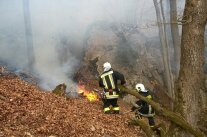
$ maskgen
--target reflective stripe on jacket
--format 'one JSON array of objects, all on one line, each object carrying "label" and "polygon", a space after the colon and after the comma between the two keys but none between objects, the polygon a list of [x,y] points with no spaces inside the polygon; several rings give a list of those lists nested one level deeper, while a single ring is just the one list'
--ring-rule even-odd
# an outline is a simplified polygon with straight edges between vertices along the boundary
[{"label": "reflective stripe on jacket", "polygon": [[108,89],[115,89],[116,88],[115,85],[112,74],[113,74],[113,73],[112,69],[111,71],[105,73],[101,75],[101,78],[103,82],[103,84],[105,87],[103,88]]},{"label": "reflective stripe on jacket", "polygon": [[125,79],[123,75],[123,74],[120,73],[114,70],[111,69],[108,71],[103,72],[99,78],[99,86],[104,88],[105,94],[106,99],[111,99],[118,98],[119,96],[118,91],[119,91],[117,86],[118,80],[120,80],[122,85],[125,84]]},{"label": "reflective stripe on jacket", "polygon": [[105,92],[105,95],[107,99],[114,99],[119,97],[118,93],[116,91],[112,91],[112,93],[108,92]]}]

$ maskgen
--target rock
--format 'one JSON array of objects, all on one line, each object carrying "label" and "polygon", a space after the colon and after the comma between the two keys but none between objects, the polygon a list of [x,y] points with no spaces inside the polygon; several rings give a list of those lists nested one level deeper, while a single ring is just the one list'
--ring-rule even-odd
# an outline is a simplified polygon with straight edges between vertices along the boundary
[{"label": "rock", "polygon": [[136,100],[136,97],[129,94],[125,96],[124,95],[123,101],[127,102],[129,104],[133,104],[131,103],[136,102],[137,98]]},{"label": "rock", "polygon": [[65,96],[66,94],[66,86],[63,82],[63,84],[60,84],[57,86],[56,87],[52,92],[53,93],[60,96]]}]

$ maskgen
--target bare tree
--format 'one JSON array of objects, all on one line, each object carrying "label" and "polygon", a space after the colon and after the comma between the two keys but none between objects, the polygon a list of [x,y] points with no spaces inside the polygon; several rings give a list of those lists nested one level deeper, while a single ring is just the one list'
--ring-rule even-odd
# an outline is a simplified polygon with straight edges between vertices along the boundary
[{"label": "bare tree", "polygon": [[170,24],[171,28],[171,32],[172,40],[174,48],[174,56],[175,70],[175,74],[176,78],[177,78],[179,74],[180,64],[180,39],[178,25],[176,22],[177,22],[177,0],[169,0],[170,2],[170,16],[171,26]]},{"label": "bare tree", "polygon": [[26,39],[27,53],[28,61],[28,65],[27,69],[30,71],[32,71],[35,60],[34,52],[33,47],[33,38],[32,33],[31,22],[30,15],[29,0],[23,0],[23,9],[24,13],[25,29],[25,35]]},{"label": "bare tree", "polygon": [[162,9],[162,7],[160,12],[160,8],[159,8],[157,0],[153,0],[156,12],[157,19],[159,31],[160,40],[162,48],[160,49],[162,49],[162,53],[164,68],[165,68],[164,73],[165,81],[167,86],[168,92],[172,98],[174,97],[173,88],[173,84],[172,84],[173,82],[172,77],[170,64],[169,60],[168,45],[166,35],[166,30],[165,26],[163,26],[161,22],[163,22],[163,19],[165,19],[164,17],[162,20],[161,11],[163,16],[164,14]]},{"label": "bare tree", "polygon": [[[186,0],[183,18],[184,21],[182,27],[181,50],[181,56],[180,71],[178,80],[178,84],[176,94],[176,105],[175,111],[181,114],[186,120],[189,123],[195,128],[199,128],[203,131],[207,129],[202,129],[199,123],[202,122],[202,118],[206,116],[206,113],[202,114],[202,110],[203,111],[207,110],[207,94],[206,90],[204,86],[204,65],[205,59],[204,52],[205,48],[204,39],[205,26],[207,21],[207,0]],[[181,130],[174,130],[173,133],[180,137],[191,137],[187,133]]]}]

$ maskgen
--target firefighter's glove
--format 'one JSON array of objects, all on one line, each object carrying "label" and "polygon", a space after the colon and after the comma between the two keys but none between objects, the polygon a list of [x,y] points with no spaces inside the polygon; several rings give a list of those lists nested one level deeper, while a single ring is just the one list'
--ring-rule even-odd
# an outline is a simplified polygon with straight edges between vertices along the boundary
[{"label": "firefighter's glove", "polygon": [[133,106],[131,109],[131,112],[134,112],[140,109],[140,107],[138,107],[138,108]]},{"label": "firefighter's glove", "polygon": [[139,105],[135,104],[131,109],[131,112],[135,112],[133,111],[138,110],[141,108]]},{"label": "firefighter's glove", "polygon": [[133,106],[131,109],[131,112],[134,112],[136,109],[137,108]]}]

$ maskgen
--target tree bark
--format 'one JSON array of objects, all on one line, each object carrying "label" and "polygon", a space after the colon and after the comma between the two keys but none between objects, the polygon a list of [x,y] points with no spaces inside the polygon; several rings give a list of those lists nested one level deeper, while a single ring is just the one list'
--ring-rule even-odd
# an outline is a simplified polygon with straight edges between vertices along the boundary
[{"label": "tree bark", "polygon": [[[199,127],[198,123],[200,119],[201,115],[201,111],[205,105],[206,101],[202,101],[202,97],[207,95],[204,88],[204,68],[203,70],[205,60],[204,57],[204,37],[205,27],[207,19],[207,0],[186,0],[183,18],[186,22],[184,22],[182,28],[181,51],[181,58],[180,71],[178,81],[178,87],[176,95],[176,102],[175,111],[181,114],[185,119],[189,123],[195,128]],[[181,130],[173,130],[178,133],[176,135],[180,137],[189,137],[189,134]]]},{"label": "tree bark", "polygon": [[162,51],[163,61],[164,69],[165,69],[164,71],[165,83],[167,87],[168,91],[168,92],[173,99],[174,97],[174,95],[172,83],[172,77],[170,65],[169,60],[168,45],[166,35],[165,29],[163,28],[161,23],[162,21],[161,14],[159,9],[157,0],[153,0],[156,12],[157,19],[158,23],[159,32],[160,40],[162,48],[161,47]]},{"label": "tree bark", "polygon": [[174,57],[175,71],[175,75],[176,79],[178,78],[180,66],[180,38],[179,33],[178,24],[174,22],[177,22],[177,3],[176,1],[178,0],[169,0],[170,2],[170,16],[171,26],[170,24],[171,28],[171,32],[172,40],[174,48]]}]

